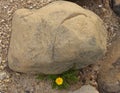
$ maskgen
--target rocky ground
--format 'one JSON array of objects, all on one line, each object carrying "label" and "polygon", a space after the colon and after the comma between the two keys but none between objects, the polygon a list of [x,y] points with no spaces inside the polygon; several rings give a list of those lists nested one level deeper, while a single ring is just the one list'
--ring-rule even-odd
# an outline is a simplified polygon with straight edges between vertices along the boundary
[{"label": "rocky ground", "polygon": [[[98,88],[97,85],[98,85],[96,79],[97,79],[97,75],[99,71],[99,66],[101,66],[102,62],[98,62],[98,64],[89,66],[81,70],[80,71],[80,82],[78,82],[78,84],[71,86],[72,87],[68,90],[66,90],[60,91],[51,89],[50,82],[48,81],[40,81],[36,79],[36,75],[34,75],[19,73],[13,71],[8,68],[7,63],[7,57],[10,40],[11,34],[11,22],[13,13],[18,9],[23,8],[27,8],[31,9],[34,8],[36,9],[41,7],[55,0],[0,0],[0,93],[67,93],[67,91],[72,90],[74,90],[85,84],[90,84]],[[111,49],[112,48],[109,48],[112,44],[113,47],[115,44],[116,43],[112,43],[120,36],[120,30],[119,32],[120,27],[119,25],[120,20],[112,11],[108,6],[108,2],[106,1],[103,6],[100,0],[75,0],[73,1],[86,8],[91,10],[94,12],[102,18],[108,31],[108,37],[109,35],[108,41],[108,54]],[[114,49],[114,53],[119,50]],[[107,57],[105,55],[105,57],[103,60]],[[109,57],[106,58],[109,59]]]}]

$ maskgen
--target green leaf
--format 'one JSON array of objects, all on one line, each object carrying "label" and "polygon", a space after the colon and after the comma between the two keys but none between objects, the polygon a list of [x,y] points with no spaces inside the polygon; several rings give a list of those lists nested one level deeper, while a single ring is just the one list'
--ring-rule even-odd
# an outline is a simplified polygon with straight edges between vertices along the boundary
[{"label": "green leaf", "polygon": [[[51,75],[40,75],[36,78],[41,79],[43,79],[41,80],[47,79],[52,81],[52,88],[55,89],[61,89],[59,90],[64,89],[71,87],[70,86],[70,85],[75,84],[78,80],[78,70],[74,70],[70,69],[71,70],[61,73],[63,74]],[[57,77],[58,78],[59,77],[63,78],[63,84],[61,85],[57,85],[55,81]]]},{"label": "green leaf", "polygon": [[49,75],[48,74],[47,79],[52,80],[54,80],[59,76],[55,75]]},{"label": "green leaf", "polygon": [[37,79],[42,80],[44,80],[46,76],[44,75],[39,75],[35,78]]}]

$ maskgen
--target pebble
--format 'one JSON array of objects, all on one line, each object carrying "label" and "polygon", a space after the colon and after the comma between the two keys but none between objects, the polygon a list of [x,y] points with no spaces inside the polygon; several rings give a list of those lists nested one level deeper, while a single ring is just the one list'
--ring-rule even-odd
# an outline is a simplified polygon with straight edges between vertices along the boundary
[{"label": "pebble", "polygon": [[4,22],[6,20],[2,19],[1,22]]},{"label": "pebble", "polygon": [[83,86],[79,89],[75,91],[71,92],[68,93],[99,93],[96,89],[96,88],[90,85],[85,85]]},{"label": "pebble", "polygon": [[11,4],[13,1],[14,0],[10,0]]},{"label": "pebble", "polygon": [[103,5],[98,5],[99,8],[103,7]]},{"label": "pebble", "polygon": [[5,4],[4,9],[8,8],[8,5],[6,5]]},{"label": "pebble", "polygon": [[[2,65],[0,65],[0,70],[4,70],[5,67]],[[1,74],[1,73],[0,72],[0,74]]]},{"label": "pebble", "polygon": [[31,9],[34,7],[32,6],[28,7]]},{"label": "pebble", "polygon": [[2,80],[6,78],[7,77],[7,73],[5,72],[0,72],[0,80]]}]

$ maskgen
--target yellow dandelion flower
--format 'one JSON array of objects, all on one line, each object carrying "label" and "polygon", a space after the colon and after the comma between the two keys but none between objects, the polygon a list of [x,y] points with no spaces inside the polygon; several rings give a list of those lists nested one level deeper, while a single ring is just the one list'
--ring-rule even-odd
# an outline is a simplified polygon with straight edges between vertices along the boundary
[{"label": "yellow dandelion flower", "polygon": [[59,77],[58,78],[57,77],[55,81],[57,85],[62,85],[63,83],[63,78]]}]

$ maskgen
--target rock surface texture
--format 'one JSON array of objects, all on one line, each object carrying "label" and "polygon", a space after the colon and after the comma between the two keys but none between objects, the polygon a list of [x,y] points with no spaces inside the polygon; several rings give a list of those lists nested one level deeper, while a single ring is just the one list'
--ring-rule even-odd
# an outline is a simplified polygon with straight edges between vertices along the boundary
[{"label": "rock surface texture", "polygon": [[63,72],[71,68],[73,68],[78,69],[94,63],[100,58],[103,56],[106,51],[107,33],[102,20],[95,14],[94,13],[79,6],[73,3],[65,1],[56,1],[41,8],[37,10],[20,9],[16,11],[13,17],[12,24],[12,33],[9,51],[8,58],[8,63],[10,68],[16,71],[21,72],[25,72],[51,74],[58,74]]},{"label": "rock surface texture", "polygon": [[96,88],[89,85],[85,85],[83,86],[79,89],[73,92],[68,92],[71,93],[100,93],[95,89]]},{"label": "rock surface texture", "polygon": [[120,93],[120,39],[119,39],[113,43],[114,47],[113,45],[110,50],[111,50],[104,61],[103,60],[103,64],[100,70],[100,72],[98,76],[98,79],[99,89],[101,92],[102,93]]}]

